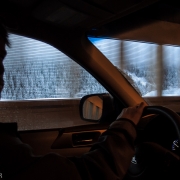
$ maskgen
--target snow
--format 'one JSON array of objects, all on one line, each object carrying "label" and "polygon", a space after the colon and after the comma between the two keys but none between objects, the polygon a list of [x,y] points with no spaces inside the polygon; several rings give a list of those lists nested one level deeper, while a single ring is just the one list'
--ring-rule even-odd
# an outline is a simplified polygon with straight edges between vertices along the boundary
[{"label": "snow", "polygon": [[[162,92],[162,96],[180,96],[180,88],[169,88],[171,89],[163,90]],[[149,92],[142,97],[150,97],[157,96],[157,91],[152,91],[150,92]]]},{"label": "snow", "polygon": [[[155,87],[154,85],[149,83],[144,77],[139,77],[134,74],[136,73],[132,73],[128,71],[124,72],[121,71],[121,72],[124,76],[131,84],[136,90],[138,93],[139,91],[143,98],[144,97],[153,97],[157,96],[157,90],[151,90],[149,90],[153,88],[154,89]],[[162,96],[180,96],[180,88],[174,88],[170,87],[167,89],[162,91]],[[144,93],[145,92],[147,93]]]}]

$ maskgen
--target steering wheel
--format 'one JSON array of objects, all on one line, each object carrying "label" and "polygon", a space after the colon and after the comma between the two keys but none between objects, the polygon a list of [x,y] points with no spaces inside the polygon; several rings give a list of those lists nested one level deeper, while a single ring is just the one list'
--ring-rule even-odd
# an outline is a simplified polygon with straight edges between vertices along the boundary
[{"label": "steering wheel", "polygon": [[[180,172],[179,174],[180,166],[180,147],[178,150],[178,155],[175,154],[171,151],[154,142],[141,142],[143,143],[137,145],[135,149],[135,154],[131,161],[131,163],[127,173],[124,179],[129,180],[143,180],[141,179],[149,180],[154,178],[158,179],[167,178],[175,179],[178,174],[178,180],[180,177]],[[148,106],[144,108],[143,116],[153,114],[158,114],[163,116],[172,124],[178,140],[180,143],[180,117],[178,114],[171,110],[165,107],[159,106]]]}]

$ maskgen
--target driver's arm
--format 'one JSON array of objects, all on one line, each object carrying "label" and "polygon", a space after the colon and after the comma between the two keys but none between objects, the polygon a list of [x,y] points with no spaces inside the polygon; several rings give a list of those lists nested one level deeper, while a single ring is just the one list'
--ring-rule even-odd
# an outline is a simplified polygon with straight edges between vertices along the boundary
[{"label": "driver's arm", "polygon": [[83,179],[95,179],[112,180],[123,179],[126,173],[131,161],[132,157],[134,154],[134,141],[136,137],[136,127],[141,117],[145,104],[141,102],[141,104],[131,107],[124,109],[115,122],[112,123],[105,133],[103,133],[96,144],[92,147],[90,151],[79,158],[74,158],[72,159],[75,163],[82,178]]}]

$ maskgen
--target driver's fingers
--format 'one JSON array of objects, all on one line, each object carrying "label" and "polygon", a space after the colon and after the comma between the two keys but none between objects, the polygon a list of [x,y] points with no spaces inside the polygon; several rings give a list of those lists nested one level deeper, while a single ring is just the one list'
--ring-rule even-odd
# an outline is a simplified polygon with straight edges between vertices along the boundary
[{"label": "driver's fingers", "polygon": [[136,105],[137,108],[141,108],[145,106],[145,104],[146,103],[142,102],[141,103]]},{"label": "driver's fingers", "polygon": [[136,106],[125,108],[124,108],[120,114],[117,118],[117,119],[120,118],[124,118],[133,119],[135,115],[136,116],[139,116],[136,118],[140,118],[141,115],[145,106],[146,106],[144,102],[140,102],[142,103],[136,105]]},{"label": "driver's fingers", "polygon": [[134,113],[143,111],[144,107],[145,107],[145,103],[144,102],[140,102],[142,103],[136,105],[132,107],[127,108],[126,111],[130,113]]},{"label": "driver's fingers", "polygon": [[146,104],[144,102],[140,102],[142,103],[136,105],[135,108],[139,110],[143,111],[144,107],[146,107]]}]

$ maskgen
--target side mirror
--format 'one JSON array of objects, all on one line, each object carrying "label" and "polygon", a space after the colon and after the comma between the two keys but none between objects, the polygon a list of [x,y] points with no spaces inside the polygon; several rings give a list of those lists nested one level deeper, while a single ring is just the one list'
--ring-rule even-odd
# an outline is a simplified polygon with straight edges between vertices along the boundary
[{"label": "side mirror", "polygon": [[101,97],[97,96],[91,96],[89,97],[84,101],[83,106],[82,113],[83,111],[83,117],[86,119],[90,119],[95,120],[95,121],[100,119],[102,115],[103,105],[103,99],[102,101]]},{"label": "side mirror", "polygon": [[116,117],[114,102],[114,101],[113,97],[109,94],[108,93],[104,93],[102,94],[97,94],[87,95],[82,98],[80,102],[80,115],[83,120],[94,122],[112,122]]}]

